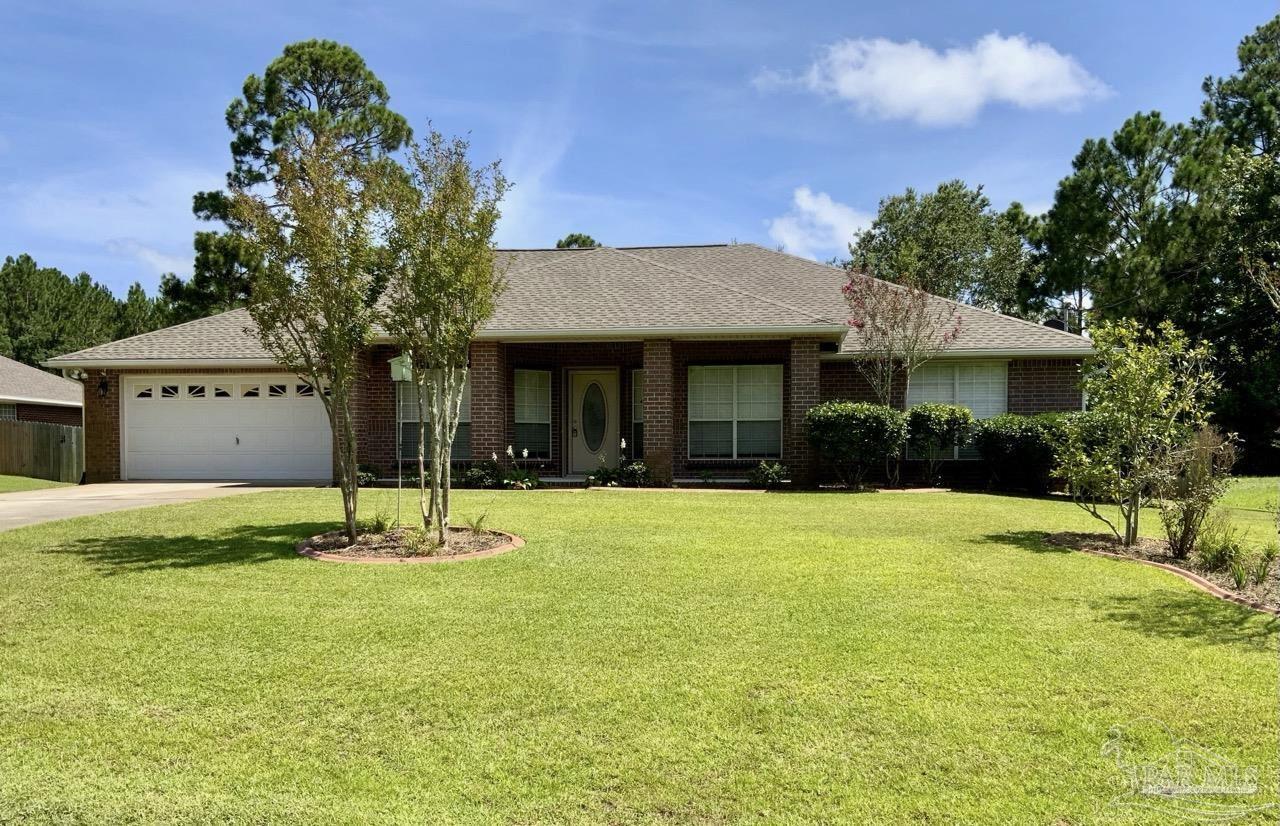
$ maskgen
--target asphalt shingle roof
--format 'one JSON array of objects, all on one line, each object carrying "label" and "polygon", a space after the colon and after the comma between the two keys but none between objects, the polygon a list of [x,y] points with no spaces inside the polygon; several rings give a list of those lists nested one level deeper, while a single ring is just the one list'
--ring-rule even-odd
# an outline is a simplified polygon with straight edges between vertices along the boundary
[{"label": "asphalt shingle roof", "polygon": [[78,382],[61,377],[0,355],[0,402],[22,401],[36,403],[45,402],[60,405],[83,406],[83,386]]},{"label": "asphalt shingle roof", "polygon": [[[494,338],[557,334],[607,336],[612,330],[632,336],[676,330],[739,331],[751,328],[806,329],[834,335],[843,328],[849,313],[840,289],[847,275],[836,268],[750,244],[704,246],[576,249],[501,250],[499,260],[506,273],[507,288],[480,336]],[[246,310],[236,310],[59,357],[48,364],[179,359],[203,359],[227,362],[271,359],[247,330],[252,323]],[[1024,350],[1070,354],[1086,351],[1090,343],[1080,336],[959,304],[962,332],[951,351]],[[858,350],[857,332],[850,330],[840,352],[850,354]]]}]

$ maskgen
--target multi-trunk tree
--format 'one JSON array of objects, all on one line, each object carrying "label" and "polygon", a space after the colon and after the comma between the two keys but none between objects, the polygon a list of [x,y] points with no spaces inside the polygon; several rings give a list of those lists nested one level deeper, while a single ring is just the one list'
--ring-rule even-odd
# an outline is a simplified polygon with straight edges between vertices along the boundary
[{"label": "multi-trunk tree", "polygon": [[358,495],[358,463],[353,397],[365,349],[374,335],[376,287],[386,258],[378,241],[377,223],[387,170],[385,162],[354,156],[328,133],[299,132],[277,147],[271,187],[237,185],[231,192],[230,210],[262,265],[255,278],[249,310],[254,322],[253,332],[281,366],[309,381],[321,398],[334,435],[338,481],[342,494],[347,538],[355,542]]},{"label": "multi-trunk tree", "polygon": [[470,345],[480,327],[492,314],[503,284],[492,241],[499,214],[499,204],[508,186],[497,162],[476,169],[468,160],[468,143],[461,139],[447,140],[433,129],[422,143],[410,147],[406,174],[398,176],[390,191],[389,270],[383,309],[384,326],[399,346],[408,364],[418,403],[418,450],[419,498],[424,530],[432,530],[437,544],[448,545],[450,518],[450,461],[468,369]]}]

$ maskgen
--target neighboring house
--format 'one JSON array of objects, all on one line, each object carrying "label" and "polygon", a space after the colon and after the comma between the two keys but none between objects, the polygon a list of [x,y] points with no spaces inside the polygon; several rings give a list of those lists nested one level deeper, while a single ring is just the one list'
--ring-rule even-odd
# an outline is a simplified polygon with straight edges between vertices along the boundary
[{"label": "neighboring house", "polygon": [[[815,462],[804,436],[804,413],[822,400],[872,398],[856,369],[858,335],[847,326],[842,270],[749,244],[704,246],[501,251],[508,285],[495,314],[472,345],[469,383],[454,458],[480,460],[526,450],[545,476],[580,477],[621,457],[642,457],[659,480],[696,478],[704,473],[739,478],[763,458],[781,460],[800,481],[812,481]],[[331,438],[322,405],[306,382],[282,372],[249,331],[250,315],[237,310],[51,359],[47,366],[86,370],[87,480],[190,478],[264,479],[279,478],[331,479]],[[908,402],[945,401],[968,405],[979,416],[1079,409],[1078,365],[1091,346],[1080,336],[962,305],[963,330],[954,347],[912,377]],[[391,381],[395,348],[383,338],[365,353],[366,371],[356,395],[360,461],[392,475],[397,462],[398,431],[407,435],[400,448],[404,460],[416,456],[416,411],[411,386]]]},{"label": "neighboring house", "polygon": [[80,383],[32,367],[0,355],[0,421],[13,420],[80,426],[82,422],[82,408],[83,388]]}]

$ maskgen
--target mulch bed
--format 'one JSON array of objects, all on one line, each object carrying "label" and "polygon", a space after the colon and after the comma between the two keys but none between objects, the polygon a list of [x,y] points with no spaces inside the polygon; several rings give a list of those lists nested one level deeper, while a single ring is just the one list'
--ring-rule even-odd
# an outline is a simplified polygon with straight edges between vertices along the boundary
[{"label": "mulch bed", "polygon": [[349,544],[344,531],[334,531],[309,538],[297,547],[298,553],[327,561],[366,562],[440,562],[487,557],[518,548],[525,543],[519,537],[500,531],[474,531],[467,527],[450,527],[448,547],[429,546],[420,541],[421,529],[402,527],[379,533],[359,533],[355,544]]},{"label": "mulch bed", "polygon": [[1177,559],[1170,555],[1167,540],[1143,537],[1127,549],[1112,534],[1063,532],[1045,536],[1045,542],[1051,545],[1103,555],[1132,559],[1155,564],[1189,576],[1183,576],[1202,589],[1226,599],[1275,614],[1280,614],[1280,578],[1274,569],[1261,584],[1250,584],[1238,591],[1228,571],[1206,571],[1196,565],[1193,558]]}]

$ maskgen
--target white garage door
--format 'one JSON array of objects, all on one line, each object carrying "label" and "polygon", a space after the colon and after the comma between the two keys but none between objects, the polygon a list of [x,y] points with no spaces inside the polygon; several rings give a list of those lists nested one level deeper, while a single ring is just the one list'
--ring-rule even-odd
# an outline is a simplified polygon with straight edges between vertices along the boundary
[{"label": "white garage door", "polygon": [[294,376],[282,375],[230,376],[125,377],[122,389],[122,448],[125,479],[293,479],[328,480],[332,478],[330,425],[316,390]]}]

